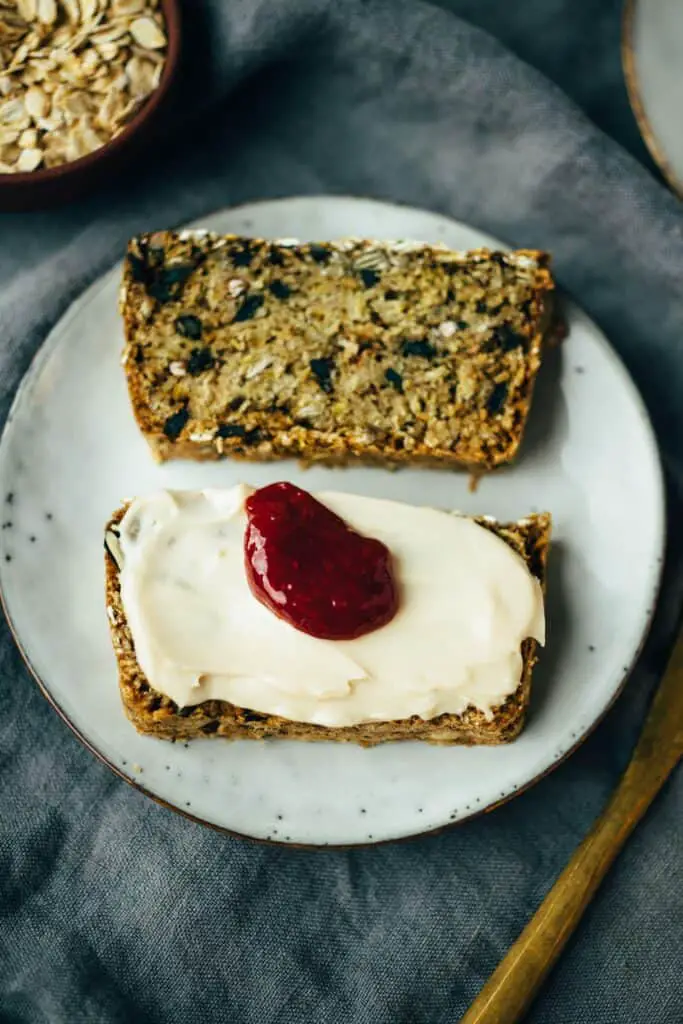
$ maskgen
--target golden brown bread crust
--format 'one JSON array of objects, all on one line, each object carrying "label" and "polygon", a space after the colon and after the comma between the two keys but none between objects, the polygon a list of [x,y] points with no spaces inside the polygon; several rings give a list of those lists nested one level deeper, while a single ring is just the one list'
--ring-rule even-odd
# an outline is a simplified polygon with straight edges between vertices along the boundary
[{"label": "golden brown bread crust", "polygon": [[488,470],[514,459],[524,432],[545,337],[556,329],[553,284],[547,254],[534,251],[457,253],[435,246],[405,248],[369,241],[291,245],[241,237],[160,232],[131,241],[124,269],[121,303],[125,334],[124,366],[135,417],[156,458],[273,460],[286,457],[337,463],[349,460],[421,464]]},{"label": "golden brown bread crust", "polygon": [[[500,744],[515,739],[523,728],[529,702],[532,672],[536,661],[536,641],[529,639],[523,643],[523,673],[518,689],[488,718],[480,711],[470,706],[462,715],[443,715],[427,722],[415,715],[410,719],[335,728],[291,721],[280,717],[255,712],[221,701],[209,701],[193,707],[180,708],[169,698],[152,689],[137,662],[133,641],[122,605],[117,565],[105,544],[106,600],[111,633],[118,664],[120,692],[126,714],[139,732],[173,740],[186,740],[208,736],[247,739],[283,738],[313,741],[332,740],[370,746],[386,741],[421,740],[436,744]],[[551,528],[550,514],[535,514],[517,523],[501,524],[485,519],[476,520],[503,539],[524,558],[532,572],[544,583]],[[108,531],[119,522],[125,513],[124,508],[116,512],[107,526]]]}]

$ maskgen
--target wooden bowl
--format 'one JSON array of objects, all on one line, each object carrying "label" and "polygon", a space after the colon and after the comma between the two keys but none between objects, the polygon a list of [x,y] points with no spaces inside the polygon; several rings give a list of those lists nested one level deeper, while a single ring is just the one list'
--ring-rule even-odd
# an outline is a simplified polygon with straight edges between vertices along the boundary
[{"label": "wooden bowl", "polygon": [[136,114],[119,135],[91,153],[75,161],[26,173],[0,174],[0,211],[15,212],[42,208],[79,199],[122,168],[148,144],[159,126],[162,114],[172,89],[176,83],[180,62],[181,29],[179,0],[161,0],[161,9],[165,19],[168,44],[165,61],[159,84]]}]

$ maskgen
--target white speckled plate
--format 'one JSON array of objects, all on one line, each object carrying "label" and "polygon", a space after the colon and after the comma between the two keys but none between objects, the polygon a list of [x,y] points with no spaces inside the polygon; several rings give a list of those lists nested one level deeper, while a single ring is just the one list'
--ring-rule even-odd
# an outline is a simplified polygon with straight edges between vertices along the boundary
[{"label": "white speckled plate", "polygon": [[683,3],[679,0],[627,0],[624,10],[622,49],[624,69],[630,101],[641,132],[652,156],[673,188],[683,197],[683,132],[681,128],[681,108],[683,104]]},{"label": "white speckled plate", "polygon": [[[372,468],[300,470],[294,463],[244,467],[236,463],[155,465],[131,415],[119,357],[122,341],[116,306],[119,268],[88,289],[51,333],[20,388],[0,446],[0,503],[4,503],[0,536],[0,582],[8,615],[24,654],[49,699],[88,746],[120,774],[159,800],[204,822],[251,837],[304,844],[359,844],[409,836],[465,819],[516,793],[546,772],[578,744],[615,698],[643,640],[656,596],[663,545],[663,489],[657,451],[646,412],[627,373],[596,327],[575,307],[569,307],[570,334],[565,344],[547,355],[520,464],[486,479],[472,495],[466,476],[449,472],[403,470],[394,473]],[[102,526],[123,498],[163,487],[184,488],[229,485],[244,477],[257,485],[287,477],[310,489],[338,489],[513,519],[535,509],[551,509],[556,521],[549,577],[549,643],[535,676],[529,727],[515,744],[490,748],[431,747],[418,743],[390,744],[369,750],[329,743],[198,741],[185,746],[138,736],[121,711],[103,601]],[[321,239],[353,234],[381,238],[417,238],[467,248],[492,242],[479,232],[432,213],[361,199],[318,197],[265,202],[209,216],[202,225],[222,231]]]}]

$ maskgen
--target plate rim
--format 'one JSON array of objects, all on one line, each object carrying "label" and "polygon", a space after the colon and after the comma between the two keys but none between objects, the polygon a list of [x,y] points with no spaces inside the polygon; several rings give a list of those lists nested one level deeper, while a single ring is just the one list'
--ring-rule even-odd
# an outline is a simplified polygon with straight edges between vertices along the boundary
[{"label": "plate rim", "polygon": [[678,176],[657,137],[643,102],[639,73],[637,67],[633,34],[637,0],[625,0],[622,17],[621,34],[621,59],[629,102],[642,138],[649,152],[670,188],[681,198],[683,198],[683,179]]},{"label": "plate rim", "polygon": [[[345,843],[293,841],[252,835],[211,821],[185,810],[125,773],[101,751],[92,742],[67,715],[34,666],[10,614],[0,573],[0,606],[13,640],[28,671],[45,699],[80,743],[118,778],[162,807],[192,822],[229,837],[261,845],[309,851],[362,849],[412,841],[441,834],[499,808],[526,792],[553,772],[580,748],[603,721],[621,695],[641,655],[657,611],[663,578],[667,531],[666,486],[660,450],[649,413],[638,387],[618,353],[603,333],[597,328],[606,353],[621,374],[643,423],[656,470],[656,509],[659,546],[655,554],[651,598],[642,626],[638,644],[615,689],[604,707],[576,741],[541,771],[500,798],[487,805],[439,825],[404,835]],[[49,356],[47,345],[54,331],[76,314],[114,275],[121,261],[117,260],[110,268],[96,278],[70,305],[64,314],[54,322],[33,356],[18,385],[0,435],[1,449],[26,389],[40,367],[41,360]],[[406,209],[433,214],[437,212],[411,204],[365,196],[335,194],[301,194],[251,201],[210,211],[183,226],[191,230],[199,227],[209,218],[259,206],[285,203],[295,200],[315,201],[346,200]],[[456,218],[440,214],[448,221],[476,231],[487,240],[481,244],[495,243],[506,249],[508,244],[494,239],[486,232]],[[572,298],[572,305],[595,326],[594,322]],[[626,0],[629,7],[636,0]]]}]

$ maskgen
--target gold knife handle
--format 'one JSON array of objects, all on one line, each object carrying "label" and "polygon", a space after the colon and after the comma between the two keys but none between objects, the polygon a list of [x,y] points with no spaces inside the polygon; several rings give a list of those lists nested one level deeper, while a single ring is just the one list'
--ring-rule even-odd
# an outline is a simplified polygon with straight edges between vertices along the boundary
[{"label": "gold knife handle", "polygon": [[679,638],[653,702],[631,761],[619,786],[603,812],[579,847],[536,913],[494,972],[461,1020],[461,1024],[515,1024],[528,1008],[542,983],[556,961],[594,894],[620,850],[683,753],[683,633]]}]

